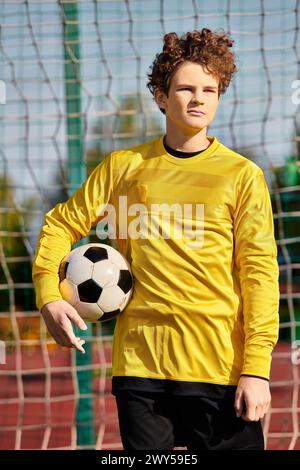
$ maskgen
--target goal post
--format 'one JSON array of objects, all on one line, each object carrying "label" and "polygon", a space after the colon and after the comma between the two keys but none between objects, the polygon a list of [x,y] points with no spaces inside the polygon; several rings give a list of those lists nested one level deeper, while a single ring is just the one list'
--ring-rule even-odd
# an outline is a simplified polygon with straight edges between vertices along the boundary
[{"label": "goal post", "polygon": [[[84,162],[84,130],[81,101],[80,47],[80,23],[78,17],[78,9],[77,2],[73,1],[72,3],[61,3],[64,36],[63,37],[65,64],[65,90],[67,125],[67,143],[68,149],[67,180],[70,185],[70,192],[73,193],[84,181],[86,177],[86,166]],[[79,394],[76,413],[77,443],[78,447],[95,445],[96,441],[94,426],[92,390],[92,370],[90,366],[92,363],[92,354],[91,343],[89,339],[92,335],[92,330],[91,325],[87,322],[87,330],[81,331],[75,324],[74,329],[75,335],[80,337],[86,341],[84,345],[85,353],[84,355],[77,350],[73,351],[76,357],[76,364],[78,388]],[[80,241],[76,246],[88,242],[88,236],[85,239]]]}]

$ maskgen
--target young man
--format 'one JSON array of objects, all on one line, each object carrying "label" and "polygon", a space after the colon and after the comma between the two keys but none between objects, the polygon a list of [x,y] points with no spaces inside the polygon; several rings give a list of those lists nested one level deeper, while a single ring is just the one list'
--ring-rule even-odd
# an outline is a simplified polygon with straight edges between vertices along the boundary
[{"label": "young man", "polygon": [[[179,37],[174,33],[165,35],[163,50],[153,62],[148,85],[160,109],[166,115],[166,135],[136,147],[112,153],[97,167],[82,187],[65,203],[59,204],[46,215],[36,254],[33,273],[37,294],[37,303],[50,332],[59,344],[83,351],[83,342],[74,336],[71,321],[84,330],[84,324],[74,309],[62,299],[58,287],[58,268],[61,260],[69,251],[72,245],[87,234],[92,226],[101,220],[100,207],[110,202],[119,212],[121,196],[126,196],[128,205],[126,225],[137,228],[124,236],[124,228],[118,220],[118,247],[131,263],[135,284],[134,294],[126,310],[118,317],[114,335],[113,360],[113,393],[116,397],[122,441],[125,450],[173,449],[174,445],[186,446],[190,449],[265,449],[260,419],[267,413],[270,402],[269,378],[271,354],[278,337],[278,306],[279,300],[277,255],[270,198],[262,170],[257,165],[218,142],[217,138],[207,136],[207,128],[214,118],[221,94],[225,92],[236,69],[231,48],[233,42],[224,34],[204,29]],[[136,220],[138,206],[140,218]]]}]

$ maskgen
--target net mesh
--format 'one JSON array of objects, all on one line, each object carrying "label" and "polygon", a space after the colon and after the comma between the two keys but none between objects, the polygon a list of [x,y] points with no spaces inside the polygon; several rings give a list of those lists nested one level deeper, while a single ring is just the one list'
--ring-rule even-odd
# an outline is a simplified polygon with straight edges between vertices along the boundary
[{"label": "net mesh", "polygon": [[[92,327],[86,339],[92,350],[89,364],[79,364],[75,352],[59,348],[47,333],[36,309],[31,274],[31,265],[38,234],[46,211],[72,194],[81,182],[70,177],[73,164],[68,157],[71,140],[74,147],[83,145],[81,165],[88,173],[108,152],[152,139],[164,132],[164,122],[146,87],[148,67],[161,47],[163,34],[172,31],[180,33],[205,27],[215,30],[222,28],[234,38],[239,71],[221,102],[217,116],[208,133],[255,162],[264,170],[272,198],[280,271],[280,339],[274,351],[271,376],[272,406],[263,423],[267,449],[300,449],[299,420],[299,357],[297,347],[300,336],[300,218],[299,136],[300,68],[299,0],[253,0],[249,2],[212,0],[208,2],[173,0],[47,1],[0,0],[0,26],[1,94],[5,84],[6,104],[0,104],[0,340],[0,419],[0,449],[40,448],[76,448],[121,449],[114,398],[110,395],[111,353],[113,322]],[[78,402],[89,398],[94,417],[89,424],[95,432],[95,444],[78,443]],[[91,378],[91,390],[84,395],[78,385],[78,373],[88,371]],[[80,120],[79,131],[70,133],[70,120]],[[66,12],[67,7],[77,8],[77,15],[72,21]],[[66,34],[66,27],[78,29],[78,38]],[[66,66],[77,68],[74,74],[66,75]],[[96,240],[92,230],[89,241]]]}]

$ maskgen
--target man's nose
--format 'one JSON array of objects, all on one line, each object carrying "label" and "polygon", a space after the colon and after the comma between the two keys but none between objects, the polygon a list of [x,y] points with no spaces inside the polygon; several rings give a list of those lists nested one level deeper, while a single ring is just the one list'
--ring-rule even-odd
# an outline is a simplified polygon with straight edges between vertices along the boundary
[{"label": "man's nose", "polygon": [[199,93],[195,94],[192,100],[192,102],[194,102],[198,104],[203,104],[205,101],[205,97],[203,93]]}]

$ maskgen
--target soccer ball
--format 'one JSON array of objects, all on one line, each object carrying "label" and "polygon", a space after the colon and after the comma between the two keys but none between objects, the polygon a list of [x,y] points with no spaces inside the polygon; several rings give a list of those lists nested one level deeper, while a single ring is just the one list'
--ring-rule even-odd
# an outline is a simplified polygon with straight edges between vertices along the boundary
[{"label": "soccer ball", "polygon": [[104,244],[92,243],[75,248],[61,261],[59,272],[60,284],[59,286],[63,299],[69,302],[77,311],[83,319],[90,322],[110,320],[120,314],[126,307],[130,299],[133,289],[133,280],[129,264],[125,258],[116,250],[110,246]]}]

